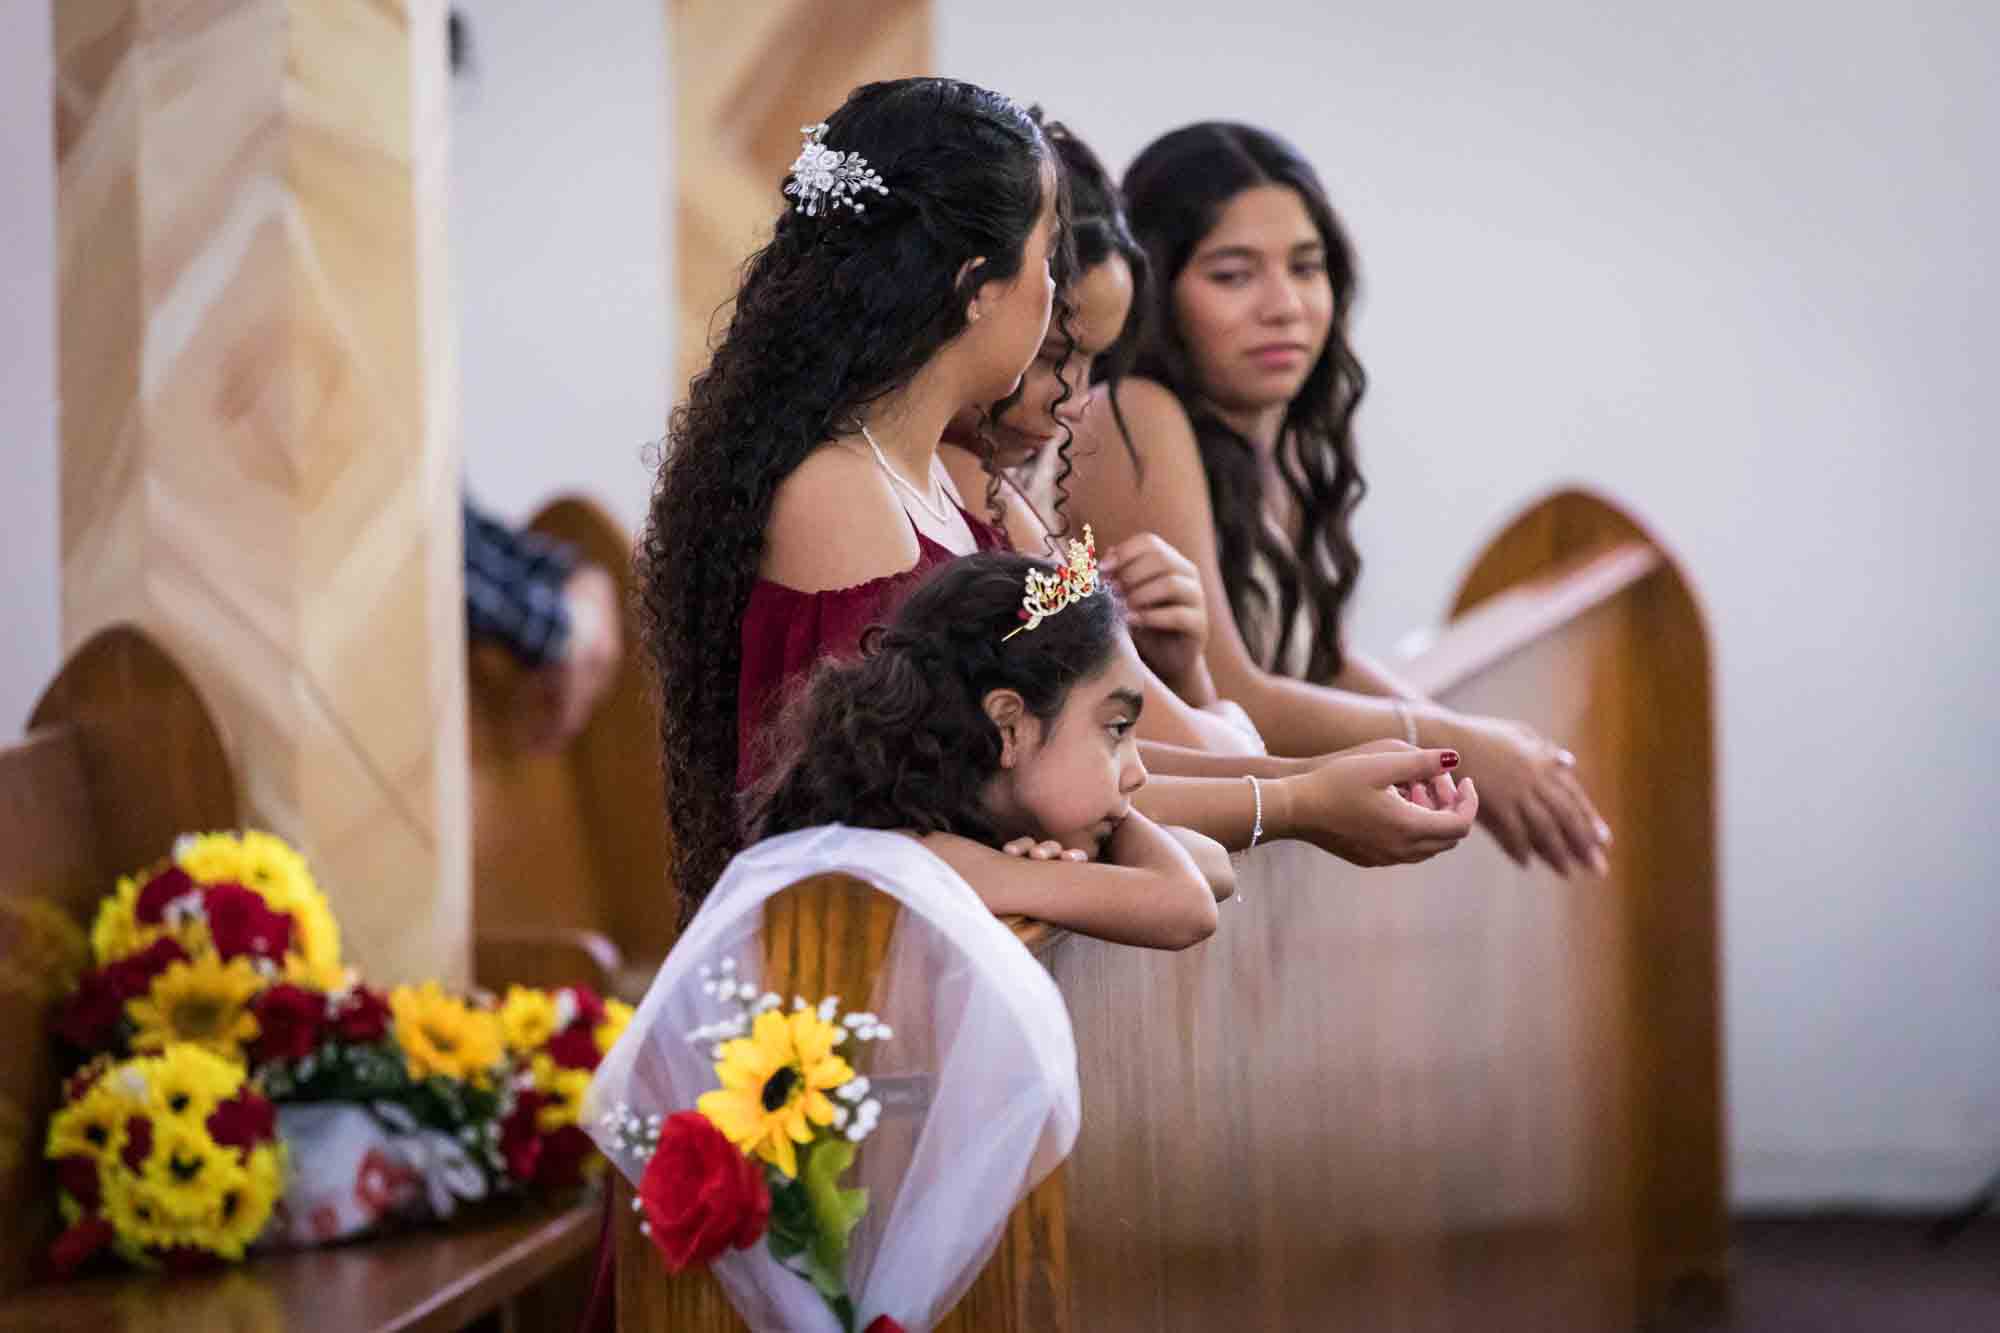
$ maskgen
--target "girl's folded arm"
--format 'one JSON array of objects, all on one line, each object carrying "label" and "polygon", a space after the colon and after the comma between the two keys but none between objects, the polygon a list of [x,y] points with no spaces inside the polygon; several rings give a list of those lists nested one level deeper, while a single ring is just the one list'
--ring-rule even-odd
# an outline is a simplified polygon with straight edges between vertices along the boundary
[{"label": "girl's folded arm", "polygon": [[1205,940],[1217,926],[1216,900],[1208,879],[1178,842],[1135,812],[1115,832],[1106,853],[1117,863],[1037,860],[1009,855],[976,841],[945,833],[927,835],[920,841],[958,872],[996,915],[1022,915],[1116,943],[1167,949],[1181,949]]}]

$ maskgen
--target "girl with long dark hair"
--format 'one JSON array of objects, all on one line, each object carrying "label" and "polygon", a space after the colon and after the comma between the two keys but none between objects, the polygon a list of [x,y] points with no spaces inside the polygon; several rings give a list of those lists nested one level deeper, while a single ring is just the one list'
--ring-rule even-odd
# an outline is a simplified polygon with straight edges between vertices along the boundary
[{"label": "girl with long dark hair", "polygon": [[[646,637],[659,672],[669,809],[683,912],[692,912],[743,839],[738,792],[771,766],[765,726],[785,691],[822,659],[847,657],[921,575],[962,555],[1007,546],[1006,533],[968,512],[938,459],[938,441],[954,417],[1013,395],[1048,328],[1064,257],[1062,178],[1046,137],[1026,111],[1002,96],[948,79],[908,79],[864,86],[812,131],[784,187],[788,200],[769,243],[747,262],[728,326],[674,417],[638,559]],[[1263,821],[1271,835],[1301,836],[1366,864],[1422,859],[1464,835],[1467,813],[1419,809],[1383,787],[1369,763],[1319,765]],[[1238,779],[1157,779],[1138,798],[1160,821],[1194,828],[1233,848],[1248,844],[1258,821],[1259,788]],[[1424,781],[1443,771],[1439,750],[1399,756],[1398,782]]]},{"label": "girl with long dark hair", "polygon": [[1124,193],[1134,235],[1147,254],[1152,283],[1127,339],[1136,374],[1087,408],[1068,490],[1109,542],[1141,529],[1157,533],[1195,562],[1207,596],[1206,663],[1219,692],[1243,705],[1273,751],[1312,755],[1384,737],[1455,748],[1482,781],[1481,821],[1517,862],[1538,856],[1560,872],[1586,867],[1603,872],[1610,833],[1577,781],[1569,753],[1520,724],[1453,712],[1402,687],[1381,667],[1346,649],[1340,618],[1362,568],[1349,520],[1365,489],[1354,452],[1353,419],[1367,380],[1346,334],[1357,285],[1354,252],[1311,165],[1278,136],[1244,125],[1208,122],[1173,131],[1146,147],[1124,175]]}]

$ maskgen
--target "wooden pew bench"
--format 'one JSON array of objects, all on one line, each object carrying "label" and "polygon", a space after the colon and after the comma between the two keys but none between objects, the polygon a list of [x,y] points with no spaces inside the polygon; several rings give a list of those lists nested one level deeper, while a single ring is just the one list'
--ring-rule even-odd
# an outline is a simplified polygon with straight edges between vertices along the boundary
[{"label": "wooden pew bench", "polygon": [[[84,644],[44,695],[21,742],[0,749],[0,1019],[10,1037],[0,1048],[0,1329],[105,1333],[127,1330],[325,1330],[329,1333],[452,1333],[484,1318],[510,1329],[570,1329],[586,1295],[599,1222],[596,1202],[492,1207],[449,1229],[424,1229],[332,1248],[261,1256],[217,1274],[172,1279],[140,1274],[29,1286],[31,1257],[56,1234],[53,1184],[42,1158],[42,1136],[57,1093],[48,1034],[50,1011],[86,957],[85,927],[118,875],[157,859],[183,831],[233,827],[240,820],[235,782],[224,748],[197,693],[171,660],[139,631],[117,627]],[[589,940],[514,941],[481,948],[484,966],[563,972],[557,980],[594,980]]]}]

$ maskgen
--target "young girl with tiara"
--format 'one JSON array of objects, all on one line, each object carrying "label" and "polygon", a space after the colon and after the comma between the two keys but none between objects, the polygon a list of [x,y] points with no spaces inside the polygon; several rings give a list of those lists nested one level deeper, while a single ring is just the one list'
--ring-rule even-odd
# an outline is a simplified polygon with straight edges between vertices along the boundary
[{"label": "young girl with tiara", "polygon": [[785,758],[752,796],[751,828],[763,836],[831,823],[909,833],[953,868],[997,915],[1021,914],[1115,942],[1178,949],[1204,940],[1216,927],[1216,902],[1233,892],[1234,876],[1222,847],[1199,835],[1162,829],[1132,806],[1147,778],[1133,731],[1144,706],[1141,668],[1118,596],[1100,582],[1089,540],[1071,542],[1063,565],[1011,553],[985,553],[957,560],[933,573],[903,603],[891,622],[864,633],[858,660],[821,664],[778,728]]},{"label": "young girl with tiara", "polygon": [[[1045,136],[1024,110],[1002,96],[954,80],[912,79],[863,86],[809,136],[785,186],[788,201],[769,244],[748,261],[727,329],[674,417],[638,559],[647,639],[659,672],[669,806],[683,914],[692,912],[743,840],[738,794],[767,768],[766,725],[786,691],[823,659],[852,656],[865,626],[881,620],[924,573],[974,551],[1006,548],[1006,533],[968,513],[938,460],[938,441],[954,416],[1009,397],[1045,338],[1063,257],[1061,176]],[[1137,798],[1154,815],[1242,848],[1258,835],[1303,837],[1366,865],[1420,859],[1454,844],[1471,825],[1468,812],[1417,810],[1366,764],[1326,763],[1293,790],[1265,792],[1242,765],[1222,776],[1155,780]],[[1396,782],[1442,773],[1443,751],[1405,759]],[[1178,701],[1146,673],[1147,717],[1169,717]],[[1200,744],[1199,734],[1166,732],[1162,738]]]}]

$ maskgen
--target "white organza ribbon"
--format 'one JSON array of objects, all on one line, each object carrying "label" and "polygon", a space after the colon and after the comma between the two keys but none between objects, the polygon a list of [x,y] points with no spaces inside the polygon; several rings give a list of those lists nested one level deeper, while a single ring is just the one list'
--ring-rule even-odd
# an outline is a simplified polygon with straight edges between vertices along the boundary
[{"label": "white organza ribbon", "polygon": [[[852,1239],[847,1277],[862,1327],[886,1313],[914,1333],[931,1328],[963,1295],[991,1253],[1012,1207],[1069,1153],[1078,1131],[1080,1104],[1074,1039],[1064,1002],[1046,971],[952,869],[907,836],[829,825],[768,840],[737,856],[663,965],[624,1035],[600,1065],[585,1100],[583,1123],[617,1168],[636,1184],[645,1169],[606,1126],[606,1114],[622,1108],[643,1117],[686,1110],[716,1084],[710,1043],[690,1044],[687,1034],[727,1014],[702,990],[700,970],[733,958],[738,979],[761,989],[763,902],[809,876],[850,874],[897,900],[902,909],[873,995],[840,997],[842,1010],[872,1012],[893,1029],[893,1038],[867,1046],[864,1071],[883,1104],[883,1117],[842,1184],[869,1190],[869,1209]],[[712,1266],[728,1295],[752,1329],[836,1333],[837,1323],[808,1283],[779,1265],[761,1241],[749,1251],[731,1251]]]}]

